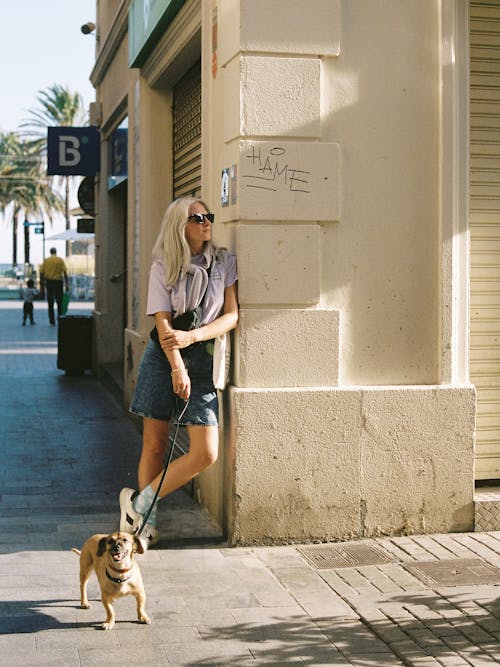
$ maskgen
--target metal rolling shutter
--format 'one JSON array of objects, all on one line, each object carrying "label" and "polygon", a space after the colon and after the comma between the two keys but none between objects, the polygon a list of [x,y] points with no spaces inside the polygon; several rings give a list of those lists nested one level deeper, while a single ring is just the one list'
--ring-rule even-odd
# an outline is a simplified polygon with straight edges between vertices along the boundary
[{"label": "metal rolling shutter", "polygon": [[471,236],[471,278],[470,349],[471,381],[476,385],[478,410],[476,435],[476,479],[500,479],[500,0],[472,1],[470,3],[470,228]]},{"label": "metal rolling shutter", "polygon": [[174,198],[185,196],[200,196],[201,192],[201,69],[199,61],[195,66],[190,69],[174,87],[173,96],[173,144],[174,148],[173,165],[173,180]]}]

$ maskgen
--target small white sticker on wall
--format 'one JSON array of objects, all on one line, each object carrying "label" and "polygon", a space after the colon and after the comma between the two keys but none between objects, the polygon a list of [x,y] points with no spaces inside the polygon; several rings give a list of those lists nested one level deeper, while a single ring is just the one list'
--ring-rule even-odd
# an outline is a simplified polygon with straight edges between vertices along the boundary
[{"label": "small white sticker on wall", "polygon": [[229,193],[230,183],[229,168],[227,168],[222,170],[221,181],[221,203],[222,207],[229,206]]}]

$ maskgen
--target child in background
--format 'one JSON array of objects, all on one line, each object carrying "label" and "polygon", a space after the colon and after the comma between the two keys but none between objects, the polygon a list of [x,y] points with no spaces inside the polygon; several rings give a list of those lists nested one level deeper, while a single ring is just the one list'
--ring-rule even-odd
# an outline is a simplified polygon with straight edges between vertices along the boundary
[{"label": "child in background", "polygon": [[29,279],[27,282],[27,286],[24,290],[23,317],[22,325],[25,326],[26,324],[26,320],[29,316],[31,326],[35,324],[33,313],[34,309],[33,302],[35,297],[38,293],[34,286],[35,284],[33,280]]}]

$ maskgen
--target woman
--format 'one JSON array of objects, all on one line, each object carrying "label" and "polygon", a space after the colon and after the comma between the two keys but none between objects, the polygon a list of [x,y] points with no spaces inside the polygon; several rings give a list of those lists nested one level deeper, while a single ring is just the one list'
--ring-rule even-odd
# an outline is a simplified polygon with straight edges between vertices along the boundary
[{"label": "woman", "polygon": [[[147,314],[154,315],[157,334],[148,342],[139,370],[136,387],[129,411],[143,417],[143,445],[138,469],[139,493],[127,488],[120,492],[121,531],[134,533],[140,529],[150,508],[154,504],[141,534],[152,545],[158,541],[155,495],[160,484],[169,434],[169,422],[174,415],[181,411],[180,423],[187,426],[190,443],[189,451],[169,465],[158,495],[159,499],[185,484],[216,461],[218,452],[218,408],[217,393],[213,383],[212,339],[235,328],[238,320],[236,257],[211,244],[213,216],[201,199],[183,198],[174,201],[166,208],[158,238],[154,246],[148,293]],[[173,328],[173,318],[197,307],[202,301],[201,326],[187,331]]]}]

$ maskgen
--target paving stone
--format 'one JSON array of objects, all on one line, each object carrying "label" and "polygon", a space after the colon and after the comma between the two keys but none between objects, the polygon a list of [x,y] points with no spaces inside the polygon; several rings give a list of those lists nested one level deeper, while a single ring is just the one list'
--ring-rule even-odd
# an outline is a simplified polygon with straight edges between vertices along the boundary
[{"label": "paving stone", "polygon": [[461,667],[465,665],[469,665],[469,663],[463,658],[457,655],[449,655],[445,656],[440,656],[439,660],[443,667]]},{"label": "paving stone", "polygon": [[500,620],[492,617],[488,615],[489,616],[482,617],[477,620],[478,625],[490,634],[495,633],[500,633]]},{"label": "paving stone", "polygon": [[[157,667],[162,667],[168,664],[165,648],[142,641],[140,645],[135,645],[131,642],[127,642],[117,649],[110,648],[104,651],[101,649],[93,648],[79,649],[79,662],[73,664],[77,667],[101,667],[124,667],[124,664],[143,666],[146,665],[157,665]],[[68,663],[65,667],[72,667],[72,663]],[[128,663],[123,663],[125,658]]]},{"label": "paving stone", "polygon": [[[397,576],[396,574],[398,567],[393,565],[389,566],[384,565],[382,566],[366,566],[358,569],[381,594],[388,595],[392,594],[396,595],[400,594],[404,591],[403,587],[399,585],[395,579]],[[398,568],[401,572],[402,568]]]},{"label": "paving stone", "polygon": [[[191,642],[182,647],[178,645],[165,648],[165,653],[167,657],[168,661],[176,665],[194,665],[198,663],[207,664],[218,664],[237,665],[254,664],[254,660],[250,651],[241,645],[239,641],[230,640],[226,641],[222,640]],[[293,654],[294,648],[283,644],[271,647],[267,650],[266,655],[271,661],[277,657],[276,661],[289,654]]]},{"label": "paving stone", "polygon": [[[22,667],[55,667],[80,667],[80,659],[77,648],[69,648],[62,650],[53,650],[49,653],[37,652],[33,655],[29,656],[25,656],[22,663]],[[15,656],[9,654],[2,657],[2,667],[19,667],[19,663]]]},{"label": "paving stone", "polygon": [[481,656],[470,656],[467,658],[470,664],[474,667],[490,667],[493,665],[498,665],[498,661],[490,656],[483,655]]}]

